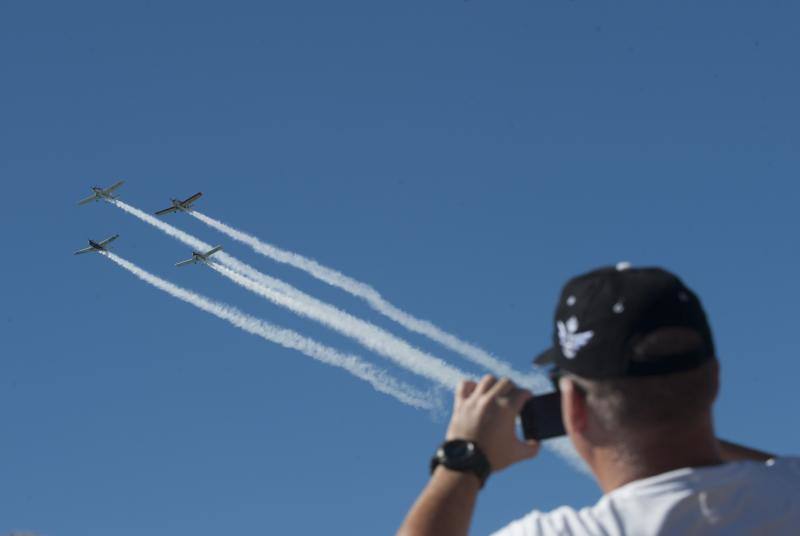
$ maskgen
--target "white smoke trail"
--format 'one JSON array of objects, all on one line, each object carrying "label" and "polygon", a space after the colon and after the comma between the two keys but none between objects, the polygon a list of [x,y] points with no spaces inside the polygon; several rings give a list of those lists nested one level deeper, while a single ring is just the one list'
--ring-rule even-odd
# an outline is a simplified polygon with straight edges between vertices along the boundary
[{"label": "white smoke trail", "polygon": [[[155,227],[170,236],[182,242],[197,251],[208,251],[212,246],[181,230],[139,209],[119,200],[111,200],[110,203],[141,220]],[[303,294],[290,285],[277,279],[268,277],[249,265],[222,251],[216,254],[214,258],[228,267],[257,281],[264,285],[269,285],[274,289],[299,298]]]},{"label": "white smoke trail", "polygon": [[[146,213],[119,200],[109,201],[117,207],[150,224],[191,247],[197,250],[209,250],[211,246],[188,234]],[[230,256],[220,252],[214,256],[230,268],[267,284],[271,279],[248,265]],[[558,454],[566,458],[575,467],[586,467],[568,441],[548,440],[543,444],[547,447],[553,449]],[[279,284],[274,290],[295,291],[293,287],[277,280],[273,280]],[[530,387],[525,385],[524,381],[516,374],[509,376],[520,385]],[[540,378],[536,377],[534,382],[541,384]],[[546,386],[543,390],[550,388]]]},{"label": "white smoke trail", "polygon": [[[212,263],[208,264],[233,281],[264,297],[301,315],[311,318],[356,340],[366,347],[392,360],[411,371],[435,381],[451,389],[469,375],[433,356],[415,348],[406,342],[378,327],[307,295],[287,283],[264,274],[224,252],[220,252],[213,257],[226,267]],[[208,250],[211,246],[182,231],[136,208],[117,200],[113,204],[183,242],[197,250]]]},{"label": "white smoke trail", "polygon": [[212,300],[173,284],[150,273],[130,262],[110,252],[101,252],[108,258],[137,277],[174,297],[197,307],[247,332],[282,346],[299,351],[321,362],[344,369],[373,386],[377,391],[390,395],[405,404],[419,409],[434,410],[437,406],[437,402],[433,397],[393,378],[389,373],[370,364],[355,355],[342,353],[288,329],[281,328],[246,314],[231,306]]},{"label": "white smoke trail", "polygon": [[299,296],[285,294],[276,290],[270,284],[264,285],[227,267],[214,263],[207,263],[211,268],[232,281],[276,304],[284,307],[298,314],[315,320],[330,328],[354,339],[369,349],[392,360],[411,371],[435,381],[451,389],[455,388],[461,380],[469,377],[467,374],[437,358],[418,349],[381,328],[347,313],[294,289],[293,295],[299,293]]},{"label": "white smoke trail", "polygon": [[209,250],[211,246],[187,233],[180,230],[145,212],[122,201],[118,200],[108,200],[109,203],[157,228],[172,237],[177,239],[195,250]]},{"label": "white smoke trail", "polygon": [[548,380],[540,374],[526,374],[518,372],[507,363],[493,356],[488,352],[445,331],[429,321],[417,318],[393,305],[381,296],[379,292],[367,284],[363,283],[301,255],[281,249],[197,211],[189,211],[192,216],[233,239],[249,246],[256,252],[274,260],[301,269],[319,280],[345,291],[366,301],[372,308],[411,331],[424,335],[499,376],[511,377],[518,384],[538,392],[550,389]]}]

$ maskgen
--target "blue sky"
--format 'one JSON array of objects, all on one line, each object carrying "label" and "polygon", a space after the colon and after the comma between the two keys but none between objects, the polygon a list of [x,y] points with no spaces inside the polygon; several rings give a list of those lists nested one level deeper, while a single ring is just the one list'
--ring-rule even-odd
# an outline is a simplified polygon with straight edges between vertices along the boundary
[{"label": "blue sky", "polygon": [[[0,9],[0,174],[4,189],[0,226],[4,246],[0,332],[0,534],[22,528],[49,535],[283,533],[387,534],[395,529],[426,480],[426,462],[443,435],[445,420],[401,405],[343,372],[263,341],[151,288],[99,256],[71,256],[86,240],[121,233],[115,252],[164,278],[363,358],[426,390],[431,385],[334,332],[263,301],[202,267],[172,268],[190,249],[108,205],[74,206],[91,186],[124,178],[123,199],[147,211],[165,207],[171,197],[206,192],[198,207],[208,214],[371,284],[392,302],[527,370],[530,357],[548,344],[554,299],[566,277],[619,259],[671,268],[699,293],[709,312],[723,369],[723,386],[716,413],[720,436],[781,453],[800,452],[793,401],[799,369],[795,314],[800,288],[797,277],[798,121],[797,21],[800,11],[792,2],[617,2],[612,8],[583,1],[411,2],[136,2],[5,2]],[[595,484],[546,451],[539,458],[492,477],[475,514],[475,534],[486,533],[533,508],[591,504],[600,496]],[[171,215],[169,222],[304,290],[385,328],[466,371],[482,372],[455,354],[382,318],[361,302],[298,271],[262,258],[185,215]]]}]

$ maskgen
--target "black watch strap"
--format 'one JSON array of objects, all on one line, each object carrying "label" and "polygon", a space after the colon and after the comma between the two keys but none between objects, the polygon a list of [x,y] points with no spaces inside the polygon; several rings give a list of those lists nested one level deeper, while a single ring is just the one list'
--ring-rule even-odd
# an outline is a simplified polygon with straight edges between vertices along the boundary
[{"label": "black watch strap", "polygon": [[462,472],[470,472],[476,475],[480,482],[482,488],[491,473],[491,467],[489,461],[485,455],[474,442],[460,439],[446,441],[437,449],[430,463],[430,468],[431,474],[440,464],[451,470]]}]

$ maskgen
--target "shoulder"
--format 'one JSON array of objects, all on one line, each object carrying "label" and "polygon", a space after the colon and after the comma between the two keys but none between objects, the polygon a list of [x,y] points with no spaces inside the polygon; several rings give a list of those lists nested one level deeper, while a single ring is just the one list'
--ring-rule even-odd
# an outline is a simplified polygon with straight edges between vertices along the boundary
[{"label": "shoulder", "polygon": [[800,476],[800,456],[785,456],[783,457],[778,457],[768,460],[764,465],[769,469],[776,469],[780,471],[786,471]]},{"label": "shoulder", "polygon": [[604,520],[602,501],[595,506],[578,510],[568,506],[563,506],[549,512],[533,511],[496,532],[492,536],[517,536],[585,534],[593,534],[601,532],[606,523],[602,522]]},{"label": "shoulder", "polygon": [[785,482],[796,489],[800,489],[800,457],[792,456],[778,457],[769,460],[762,464],[758,462],[756,471],[762,475],[771,482]]},{"label": "shoulder", "polygon": [[701,482],[708,480],[715,483],[719,481],[726,483],[731,482],[735,483],[756,484],[760,482],[770,486],[779,486],[783,483],[791,484],[796,487],[800,478],[800,457],[792,456],[771,458],[765,462],[748,460],[730,462],[721,466],[716,470],[705,470],[696,472],[704,477]]},{"label": "shoulder", "polygon": [[691,532],[690,528],[706,532],[712,529],[733,528],[746,521],[748,526],[782,528],[775,525],[777,519],[794,526],[800,522],[800,457],[779,457],[764,463],[751,461],[733,462],[718,466],[698,469],[684,468],[633,482],[603,496],[595,505],[579,509],[564,506],[549,512],[533,511],[496,532],[493,536],[519,536],[620,533],[643,534],[659,533],[665,530],[676,533]]}]

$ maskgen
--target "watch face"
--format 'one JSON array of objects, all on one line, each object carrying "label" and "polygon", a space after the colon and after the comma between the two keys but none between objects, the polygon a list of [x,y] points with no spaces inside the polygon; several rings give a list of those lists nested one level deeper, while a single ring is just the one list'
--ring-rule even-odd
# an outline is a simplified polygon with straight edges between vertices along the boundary
[{"label": "watch face", "polygon": [[471,441],[462,439],[455,439],[444,442],[437,450],[431,461],[430,469],[432,473],[436,468],[440,464],[449,469],[457,471],[466,471],[474,473],[479,479],[482,486],[491,472],[491,467],[488,460],[475,443]]},{"label": "watch face", "polygon": [[451,461],[456,462],[468,459],[474,453],[474,446],[472,442],[461,440],[454,440],[446,443],[443,447],[443,453],[446,459]]}]

